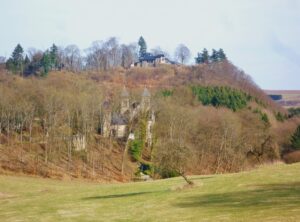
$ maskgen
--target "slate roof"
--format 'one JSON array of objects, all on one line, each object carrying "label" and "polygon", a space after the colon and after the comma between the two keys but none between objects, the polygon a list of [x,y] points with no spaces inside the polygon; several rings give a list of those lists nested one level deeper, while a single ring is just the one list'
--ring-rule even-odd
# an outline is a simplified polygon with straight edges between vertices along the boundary
[{"label": "slate roof", "polygon": [[[143,56],[139,57],[139,62],[145,62],[143,61],[149,62],[153,62],[158,58],[165,57],[164,54],[152,55],[154,54],[149,53],[145,53]],[[179,64],[178,62],[170,60],[171,59],[165,58],[165,61],[170,64],[176,65]],[[135,66],[137,63],[136,61]]]},{"label": "slate roof", "polygon": [[154,61],[158,58],[164,57],[164,54],[152,55],[154,54],[149,53],[145,53],[145,54],[140,57],[139,56],[139,61],[141,62],[145,61],[149,62],[153,62]]},{"label": "slate roof", "polygon": [[106,102],[105,100],[102,104],[102,107],[107,110],[110,109],[111,104],[110,103],[110,102],[106,100]]},{"label": "slate roof", "polygon": [[123,116],[117,113],[113,113],[111,121],[112,126],[113,125],[126,125],[128,124],[128,120]]}]

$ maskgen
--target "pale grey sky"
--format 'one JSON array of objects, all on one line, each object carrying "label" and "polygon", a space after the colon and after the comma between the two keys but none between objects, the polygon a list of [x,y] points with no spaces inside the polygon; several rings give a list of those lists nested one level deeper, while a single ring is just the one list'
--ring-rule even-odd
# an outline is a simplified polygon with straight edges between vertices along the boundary
[{"label": "pale grey sky", "polygon": [[172,54],[178,43],[184,43],[190,48],[194,56],[205,47],[209,49],[214,48],[223,48],[231,61],[251,76],[259,86],[265,89],[300,89],[300,0],[146,0],[32,0],[0,0],[0,55],[8,57],[18,42],[26,49],[33,47],[45,50],[53,43],[62,46],[70,44],[76,44],[82,49],[89,47],[94,40],[103,40],[112,36],[118,37],[121,42],[129,43],[137,40],[143,34],[149,48],[159,46]]}]

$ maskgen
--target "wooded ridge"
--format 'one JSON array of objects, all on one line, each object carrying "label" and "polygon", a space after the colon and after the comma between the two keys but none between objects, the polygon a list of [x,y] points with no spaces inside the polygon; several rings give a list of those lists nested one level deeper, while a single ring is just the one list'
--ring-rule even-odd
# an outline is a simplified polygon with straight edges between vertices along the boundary
[{"label": "wooded ridge", "polygon": [[[287,111],[275,103],[251,81],[250,77],[227,61],[207,64],[205,63],[193,66],[173,65],[160,65],[156,67],[115,68],[101,71],[84,71],[73,73],[65,70],[59,71],[51,71],[47,77],[21,77],[1,70],[0,79],[0,164],[2,173],[16,172],[57,178],[74,177],[94,179],[102,181],[126,181],[138,178],[142,173],[155,178],[179,175],[220,173],[241,171],[262,163],[278,161],[286,151],[292,149],[291,137],[300,122],[298,116],[289,117]],[[107,137],[102,134],[105,110],[103,104],[109,101],[110,113],[119,113],[122,102],[121,92],[125,85],[129,95],[130,105],[139,105],[144,88],[147,87],[151,94],[151,108],[155,116],[155,123],[152,130],[151,146],[146,141],[147,122],[150,114],[138,114],[127,123],[124,138]],[[134,140],[130,142],[126,141],[130,133],[134,134]],[[282,118],[278,120],[278,112]]]}]

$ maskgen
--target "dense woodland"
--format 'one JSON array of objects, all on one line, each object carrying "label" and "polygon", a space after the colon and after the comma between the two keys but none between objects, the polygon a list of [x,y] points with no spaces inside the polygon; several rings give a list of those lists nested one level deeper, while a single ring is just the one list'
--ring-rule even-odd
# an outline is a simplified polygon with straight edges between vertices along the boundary
[{"label": "dense woodland", "polygon": [[[21,45],[17,47],[0,72],[0,164],[2,173],[16,172],[40,175],[47,177],[81,177],[100,180],[115,180],[122,181],[134,179],[140,171],[153,177],[168,177],[178,175],[236,172],[250,168],[258,164],[280,161],[290,151],[299,149],[299,119],[296,108],[292,114],[275,103],[254,84],[250,77],[230,63],[222,50],[214,50],[210,56],[206,49],[196,57],[196,65],[191,66],[179,65],[163,65],[147,68],[129,67],[139,53],[136,49],[136,45],[119,45],[114,37],[107,41],[94,43],[84,58],[79,55],[79,50],[74,46],[68,46],[62,51],[54,45],[47,52],[34,51],[32,55],[19,58],[23,53]],[[112,110],[120,110],[120,92],[125,84],[131,94],[131,99],[139,99],[144,85],[150,89],[152,96],[152,107],[155,112],[156,120],[153,143],[150,147],[145,145],[144,136],[146,116],[142,116],[137,121],[135,131],[137,139],[128,144],[123,140],[104,137],[100,134],[104,100],[112,100]],[[74,139],[79,135],[84,135],[87,145],[85,150],[77,151],[74,147]],[[180,57],[179,51],[185,46],[181,45],[177,51],[179,60],[184,63],[188,55],[184,49]],[[296,161],[295,155],[286,157],[286,161]]]}]

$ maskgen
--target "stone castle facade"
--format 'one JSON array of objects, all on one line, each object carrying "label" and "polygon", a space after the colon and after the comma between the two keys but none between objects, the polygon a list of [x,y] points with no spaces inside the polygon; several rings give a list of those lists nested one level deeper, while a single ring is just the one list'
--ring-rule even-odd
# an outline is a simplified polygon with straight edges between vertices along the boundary
[{"label": "stone castle facade", "polygon": [[152,141],[152,134],[153,126],[155,122],[155,117],[151,102],[151,95],[148,89],[145,87],[141,96],[141,101],[139,102],[131,100],[130,95],[126,88],[124,87],[120,95],[121,99],[119,112],[114,112],[110,109],[110,105],[107,101],[103,103],[103,116],[102,120],[101,133],[103,137],[110,137],[118,139],[122,139],[126,140],[128,139],[133,140],[135,136],[132,129],[133,125],[133,121],[137,118],[142,114],[147,114],[146,133],[146,144],[151,145]]}]

